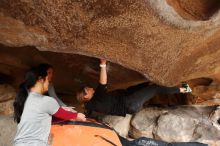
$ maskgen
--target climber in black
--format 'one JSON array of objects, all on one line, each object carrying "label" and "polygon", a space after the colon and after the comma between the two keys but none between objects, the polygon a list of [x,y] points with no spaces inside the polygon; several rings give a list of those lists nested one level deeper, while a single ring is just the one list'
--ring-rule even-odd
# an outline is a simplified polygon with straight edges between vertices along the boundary
[{"label": "climber in black", "polygon": [[83,103],[85,108],[87,111],[87,113],[91,113],[93,111],[99,112],[101,113],[113,115],[124,116],[127,114],[125,113],[132,114],[138,112],[142,107],[144,103],[153,97],[158,94],[165,94],[184,93],[188,93],[192,91],[188,85],[186,83],[184,87],[177,88],[179,87],[167,87],[156,85],[149,85],[148,83],[144,83],[133,86],[123,90],[123,89],[111,91],[112,92],[107,92],[107,81],[106,60],[101,59],[100,64],[100,69],[101,67],[100,74],[99,84],[98,87],[94,90],[93,88],[89,87],[83,87],[77,94],[77,100],[81,103]]}]

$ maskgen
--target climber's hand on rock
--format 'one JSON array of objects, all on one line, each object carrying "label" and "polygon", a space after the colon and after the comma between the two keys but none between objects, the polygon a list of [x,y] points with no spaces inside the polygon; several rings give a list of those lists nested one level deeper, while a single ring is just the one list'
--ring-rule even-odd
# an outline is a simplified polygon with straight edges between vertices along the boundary
[{"label": "climber's hand on rock", "polygon": [[103,65],[107,63],[107,60],[105,59],[100,59],[100,64],[104,64]]}]

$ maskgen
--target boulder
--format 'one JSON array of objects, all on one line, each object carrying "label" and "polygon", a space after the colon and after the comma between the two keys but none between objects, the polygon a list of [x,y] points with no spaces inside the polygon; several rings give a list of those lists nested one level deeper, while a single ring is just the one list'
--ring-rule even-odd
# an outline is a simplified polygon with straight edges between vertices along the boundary
[{"label": "boulder", "polygon": [[2,102],[12,99],[14,99],[16,95],[15,89],[10,85],[6,84],[0,84],[0,102]]},{"label": "boulder", "polygon": [[116,130],[118,134],[124,137],[127,137],[128,135],[128,134],[130,127],[130,122],[132,115],[126,114],[126,117],[116,116],[106,116],[101,120],[105,123],[106,123]]},{"label": "boulder", "polygon": [[[198,106],[187,106],[169,107],[151,108],[153,107],[146,108],[137,113],[132,119],[131,124],[130,135],[133,138],[138,138],[143,136],[148,137],[154,138],[160,140],[171,142],[186,142],[195,141],[205,143],[212,145],[216,145],[220,142],[219,140],[220,136],[219,125],[216,120],[216,118],[218,111],[215,106],[202,106],[196,105]],[[213,116],[213,120],[209,119]]]},{"label": "boulder", "polygon": [[12,115],[14,113],[14,109],[13,106],[14,100],[9,100],[5,102],[1,102],[0,105],[0,115]]},{"label": "boulder", "polygon": [[199,122],[186,116],[176,115],[168,113],[168,114],[161,115],[158,120],[157,123],[158,124],[153,133],[156,138],[159,139],[171,142],[187,142],[192,140],[193,139],[194,131],[198,123]]},{"label": "boulder", "polygon": [[13,140],[15,136],[16,132],[17,124],[16,124],[11,116],[1,116],[0,114],[0,130],[1,128],[0,133],[0,145],[3,146],[12,146],[13,144]]},{"label": "boulder", "polygon": [[220,73],[219,65],[220,65],[219,57],[220,53],[218,46],[220,37],[219,29],[220,21],[219,3],[217,1],[197,0],[192,2],[180,0],[108,0],[94,0],[90,1],[78,0],[80,1],[63,0],[52,2],[49,0],[36,1],[18,0],[0,0],[0,43],[10,47],[33,46],[42,51],[47,51],[78,54],[100,58],[104,58],[140,73],[153,82],[158,84],[170,86],[176,85],[183,81],[203,77],[208,77],[212,75]]},{"label": "boulder", "polygon": [[13,110],[13,105],[14,99],[16,95],[15,89],[11,86],[7,84],[0,84],[0,115],[9,115],[13,114],[14,108]]},{"label": "boulder", "polygon": [[142,110],[133,116],[131,123],[131,127],[130,132],[133,138],[138,138],[143,136],[146,137],[153,138],[153,130],[156,126],[157,124],[157,120],[160,116],[162,114],[167,112],[166,109],[157,108],[153,108],[154,107],[150,108],[146,108]]}]

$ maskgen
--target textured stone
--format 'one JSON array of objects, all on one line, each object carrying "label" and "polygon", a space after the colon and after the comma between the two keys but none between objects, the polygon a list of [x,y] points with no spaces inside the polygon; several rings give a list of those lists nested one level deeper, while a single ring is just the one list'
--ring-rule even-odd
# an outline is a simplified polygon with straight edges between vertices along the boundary
[{"label": "textured stone", "polygon": [[9,100],[5,102],[0,102],[0,115],[12,115],[14,112],[13,104],[14,100]]},{"label": "textured stone", "polygon": [[218,144],[220,136],[219,125],[217,125],[216,117],[210,120],[210,117],[217,116],[216,106],[211,106],[207,107],[203,106],[178,106],[180,107],[166,108],[146,108],[141,111],[135,115],[132,119],[131,124],[130,135],[133,138],[138,138],[143,136],[150,137],[160,140],[172,142],[184,142],[195,141],[199,142],[208,143],[213,146]]},{"label": "textured stone", "polygon": [[3,146],[12,146],[13,144],[13,140],[16,132],[17,124],[14,122],[12,117],[6,116],[1,116],[0,114],[0,130],[1,128],[0,133],[0,145]]},{"label": "textured stone", "polygon": [[166,113],[166,110],[162,110],[157,108],[147,108],[142,110],[136,114],[135,115],[132,119],[130,133],[131,133],[133,138],[138,138],[143,136],[151,138],[155,137],[153,135],[153,130],[156,126],[156,124],[157,120],[161,114]]},{"label": "textured stone", "polygon": [[102,119],[103,121],[104,122],[108,124],[118,132],[118,134],[124,137],[127,137],[128,136],[128,132],[130,128],[130,122],[132,115],[127,114],[126,117],[116,116],[106,116]]},{"label": "textured stone", "polygon": [[0,38],[1,38],[0,43],[9,46],[21,46],[30,45],[35,46],[47,43],[47,38],[45,37],[45,33],[42,33],[40,29],[39,31],[38,28],[30,28],[26,26],[25,25],[25,24],[20,21],[13,19],[9,17],[4,17],[2,13],[0,11],[0,25],[1,29]]},{"label": "textured stone", "polygon": [[[106,58],[111,61],[133,70],[137,71],[153,82],[160,84],[169,86],[178,84],[179,82],[202,77],[208,77],[214,74],[220,74],[220,62],[219,58],[220,52],[218,47],[220,36],[219,22],[220,17],[219,6],[212,2],[206,0],[203,4],[201,0],[195,2],[187,3],[181,0],[176,2],[181,6],[177,9],[174,4],[174,0],[146,0],[113,0],[107,1],[103,0],[89,1],[84,1],[61,0],[57,1],[43,0],[39,1],[7,0],[0,1],[0,25],[2,29],[0,31],[0,43],[9,46],[34,46],[41,50],[78,54],[102,58]],[[187,12],[193,15],[195,11],[198,17],[193,20],[187,20],[183,15],[179,15],[179,10],[190,10]],[[205,7],[205,11],[196,11],[200,8]],[[196,19],[203,19],[204,16],[206,21],[199,21]],[[208,13],[207,17],[202,15]],[[197,2],[200,5],[196,6]]]},{"label": "textured stone", "polygon": [[193,90],[193,95],[197,97],[197,104],[210,105],[215,104],[220,105],[220,82],[217,80],[213,81],[210,84],[206,85],[199,85],[194,87]]},{"label": "textured stone", "polygon": [[188,117],[183,117],[178,115],[168,114],[164,114],[166,115],[161,115],[157,121],[158,125],[155,131],[154,132],[155,136],[161,139],[168,141],[173,141],[177,142],[184,141],[191,141],[193,136],[195,127],[196,127],[197,121]]},{"label": "textured stone", "polygon": [[11,86],[7,84],[0,84],[0,115],[9,115],[13,114],[13,105],[14,99],[16,95],[15,89]]},{"label": "textured stone", "polygon": [[0,84],[0,103],[11,99],[14,99],[16,94],[15,90],[12,86],[5,84]]},{"label": "textured stone", "polygon": [[168,4],[170,4],[176,11],[180,16],[186,19],[193,20],[206,20],[210,19],[211,16],[215,14],[218,10],[220,6],[218,0],[211,0],[213,1],[207,0],[193,0],[195,1],[187,0],[167,0]]}]

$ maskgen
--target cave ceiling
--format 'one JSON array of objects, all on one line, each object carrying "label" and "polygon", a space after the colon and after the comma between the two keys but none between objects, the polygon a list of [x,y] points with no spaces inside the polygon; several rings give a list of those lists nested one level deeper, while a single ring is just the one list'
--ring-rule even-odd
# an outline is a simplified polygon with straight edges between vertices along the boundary
[{"label": "cave ceiling", "polygon": [[[111,62],[119,65],[139,73],[135,81],[143,80],[142,76],[151,81],[158,84],[170,86],[179,84],[181,82],[203,77],[215,78],[219,79],[220,67],[220,6],[218,1],[200,0],[191,1],[177,0],[78,0],[0,0],[0,43],[2,47],[15,48],[19,49],[23,47],[36,48],[40,51],[74,54],[82,55],[95,58],[105,58]],[[15,66],[24,68],[28,65],[16,62]],[[54,59],[52,53],[48,53],[50,59]],[[95,59],[94,64],[99,62]],[[59,56],[54,58],[59,60]],[[5,72],[8,70],[1,69]]]}]

